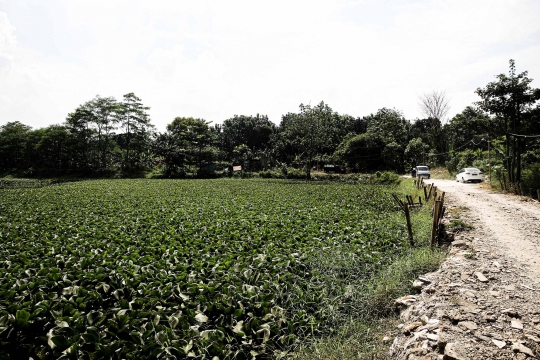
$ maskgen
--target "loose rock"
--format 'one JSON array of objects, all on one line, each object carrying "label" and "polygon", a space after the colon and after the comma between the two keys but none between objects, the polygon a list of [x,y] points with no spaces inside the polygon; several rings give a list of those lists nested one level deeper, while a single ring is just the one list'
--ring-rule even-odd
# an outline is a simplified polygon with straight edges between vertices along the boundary
[{"label": "loose rock", "polygon": [[475,322],[469,321],[462,321],[458,323],[458,327],[459,326],[466,329],[470,330],[474,330],[478,329],[478,327]]},{"label": "loose rock", "polygon": [[463,355],[460,350],[461,348],[458,344],[454,343],[448,343],[445,348],[444,353],[444,359],[453,360],[464,360],[469,359]]},{"label": "loose rock", "polygon": [[511,322],[511,327],[517,329],[522,330],[523,328],[523,324],[520,320],[514,319],[512,319]]},{"label": "loose rock", "polygon": [[531,349],[527,347],[522,344],[518,343],[513,343],[512,347],[512,351],[517,352],[523,353],[529,355],[530,357],[534,357],[535,356]]},{"label": "loose rock", "polygon": [[484,282],[488,282],[488,279],[480,272],[475,272],[475,275],[479,281]]}]

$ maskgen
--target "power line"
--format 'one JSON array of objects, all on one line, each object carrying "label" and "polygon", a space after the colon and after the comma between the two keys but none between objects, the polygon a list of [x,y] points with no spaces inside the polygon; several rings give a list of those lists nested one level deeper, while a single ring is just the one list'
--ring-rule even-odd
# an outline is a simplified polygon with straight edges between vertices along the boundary
[{"label": "power line", "polygon": [[428,154],[428,156],[434,156],[448,154],[451,152],[453,152],[462,148],[466,146],[471,143],[474,143],[472,144],[477,145],[480,144],[481,140],[478,144],[475,144],[473,140],[472,139],[468,141],[468,142],[461,146],[451,151],[441,153],[433,154]]},{"label": "power line", "polygon": [[515,137],[532,138],[540,138],[540,135],[526,135],[518,134],[508,133],[508,132],[505,134],[510,135]]}]

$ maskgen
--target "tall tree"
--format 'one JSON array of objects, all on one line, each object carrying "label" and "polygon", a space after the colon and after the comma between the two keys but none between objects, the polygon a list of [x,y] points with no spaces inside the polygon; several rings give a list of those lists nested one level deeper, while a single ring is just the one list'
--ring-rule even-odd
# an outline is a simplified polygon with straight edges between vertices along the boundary
[{"label": "tall tree", "polygon": [[485,88],[477,88],[476,93],[483,99],[476,103],[481,109],[493,115],[502,122],[505,132],[505,138],[506,152],[505,156],[506,168],[511,182],[520,182],[522,169],[521,164],[521,156],[525,149],[524,133],[527,127],[525,123],[528,117],[526,115],[534,106],[540,98],[540,89],[535,89],[530,86],[532,79],[528,79],[528,71],[526,71],[516,75],[515,60],[509,60],[509,74],[500,74],[496,76],[498,80],[487,84]]},{"label": "tall tree", "polygon": [[294,151],[296,156],[304,162],[306,170],[306,179],[310,178],[313,159],[324,150],[324,146],[331,138],[330,136],[332,120],[336,117],[330,106],[322,102],[313,107],[309,105],[300,104],[300,112],[297,114],[288,114],[283,116],[280,126],[282,145],[290,150]]},{"label": "tall tree", "polygon": [[371,171],[383,168],[384,167],[383,158],[383,152],[385,148],[385,143],[383,139],[379,134],[369,133],[365,133],[357,135],[350,134],[346,136],[335,152],[335,156],[343,162],[350,170],[355,172],[362,171]]},{"label": "tall tree", "polygon": [[429,93],[426,93],[419,97],[419,105],[422,112],[426,118],[437,119],[442,123],[443,123],[450,109],[449,102],[448,98],[445,91],[433,91]]},{"label": "tall tree", "polygon": [[0,126],[0,169],[4,170],[19,169],[23,169],[27,162],[27,158],[25,150],[29,133],[32,128],[17,121],[14,122],[8,122],[7,124]]},{"label": "tall tree", "polygon": [[114,97],[100,97],[98,94],[94,99],[84,104],[84,108],[88,111],[92,124],[95,129],[95,134],[97,138],[97,146],[96,146],[98,154],[96,157],[97,163],[95,167],[101,170],[107,167],[109,163],[109,158],[108,154],[112,145],[112,141],[111,136],[113,131],[117,128],[118,118],[118,114],[120,110],[120,106]]},{"label": "tall tree", "polygon": [[261,115],[257,114],[256,116],[240,116],[236,115],[232,118],[225,120],[220,128],[221,132],[222,143],[230,161],[233,156],[234,148],[243,144],[249,147],[250,151],[254,153],[265,150],[269,148],[272,135],[276,131],[276,126],[270,121],[266,115]]},{"label": "tall tree", "polygon": [[395,109],[381,108],[376,114],[372,114],[366,117],[367,125],[367,134],[380,137],[384,143],[384,148],[382,152],[382,159],[388,168],[400,172],[404,170],[404,153],[405,147],[408,142],[410,128],[410,124],[403,116],[401,112]]},{"label": "tall tree", "polygon": [[62,125],[52,125],[45,128],[34,130],[33,133],[35,134],[33,147],[36,153],[33,167],[39,169],[40,173],[58,174],[59,172],[63,172],[69,169],[70,149],[73,143],[72,141],[71,135],[66,127]]},{"label": "tall tree", "polygon": [[[454,116],[445,126],[445,134],[447,137],[452,149],[460,149],[466,146],[472,139],[475,143],[488,136],[491,138],[504,135],[504,129],[499,127],[497,123],[492,120],[489,116],[480,109],[472,106],[467,106],[462,112]],[[487,141],[484,145],[487,147]]]},{"label": "tall tree", "polygon": [[137,97],[134,93],[128,93],[123,96],[123,100],[120,105],[118,113],[120,125],[125,130],[121,137],[121,144],[125,151],[124,168],[128,168],[133,167],[136,161],[140,161],[140,155],[148,144],[149,134],[153,127],[147,112],[150,108],[143,106],[141,99]]},{"label": "tall tree", "polygon": [[74,112],[68,114],[65,125],[72,135],[73,143],[71,147],[72,151],[70,168],[79,172],[81,171],[86,172],[91,170],[90,151],[92,135],[94,131],[91,127],[92,119],[92,115],[84,105],[77,107]]},{"label": "tall tree", "polygon": [[[177,155],[177,161],[183,164],[184,162],[188,165],[197,165],[200,170],[204,164],[214,161],[216,150],[214,147],[215,136],[207,121],[190,117],[176,117],[171,124],[167,125],[167,131],[172,136],[175,146],[173,149]],[[179,158],[183,153],[183,159]]]}]

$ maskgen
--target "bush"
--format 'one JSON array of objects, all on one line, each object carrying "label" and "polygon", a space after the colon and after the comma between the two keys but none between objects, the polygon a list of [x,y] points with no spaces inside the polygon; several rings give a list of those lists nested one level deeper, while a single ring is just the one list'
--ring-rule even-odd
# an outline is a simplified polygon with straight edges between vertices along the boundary
[{"label": "bush", "polygon": [[271,170],[268,170],[264,171],[260,171],[257,175],[261,178],[285,178],[286,176],[282,174],[282,172],[275,171]]},{"label": "bush", "polygon": [[524,192],[528,192],[530,188],[531,189],[536,192],[536,190],[540,189],[540,164],[531,164],[529,168],[523,171],[522,182],[522,187]]},{"label": "bush", "polygon": [[306,179],[306,174],[304,170],[303,169],[287,168],[287,173],[286,175],[287,179]]},{"label": "bush", "polygon": [[375,184],[393,185],[397,185],[401,182],[401,178],[397,174],[390,172],[386,171],[384,172],[375,174],[375,176],[371,178],[371,182]]}]

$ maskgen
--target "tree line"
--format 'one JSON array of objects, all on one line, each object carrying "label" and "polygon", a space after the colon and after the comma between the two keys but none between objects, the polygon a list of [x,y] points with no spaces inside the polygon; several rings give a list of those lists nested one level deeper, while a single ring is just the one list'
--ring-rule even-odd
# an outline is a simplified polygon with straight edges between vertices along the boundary
[{"label": "tree line", "polygon": [[297,112],[284,114],[278,126],[265,115],[236,115],[214,126],[204,119],[177,116],[166,128],[165,132],[157,132],[141,99],[132,93],[125,94],[122,100],[98,96],[81,105],[68,115],[63,124],[34,129],[19,122],[10,122],[0,127],[0,171],[22,173],[26,175],[46,175],[109,176],[115,174],[125,175],[152,170],[165,177],[206,176],[238,164],[253,172],[271,168],[292,167],[304,169],[308,178],[313,168],[320,168],[325,164],[338,164],[353,172],[389,170],[401,173],[416,165],[446,166],[452,170],[480,156],[463,156],[467,151],[479,154],[491,147],[512,182],[520,181],[524,167],[540,163],[540,137],[533,136],[540,134],[540,90],[531,87],[527,72],[516,74],[515,63],[511,59],[509,75],[499,74],[496,80],[475,91],[481,99],[447,121],[443,121],[448,111],[448,102],[445,93],[433,92],[420,97],[420,106],[426,117],[410,121],[397,109],[383,108],[367,116],[359,117],[339,113],[323,102],[313,106],[301,104]]}]

